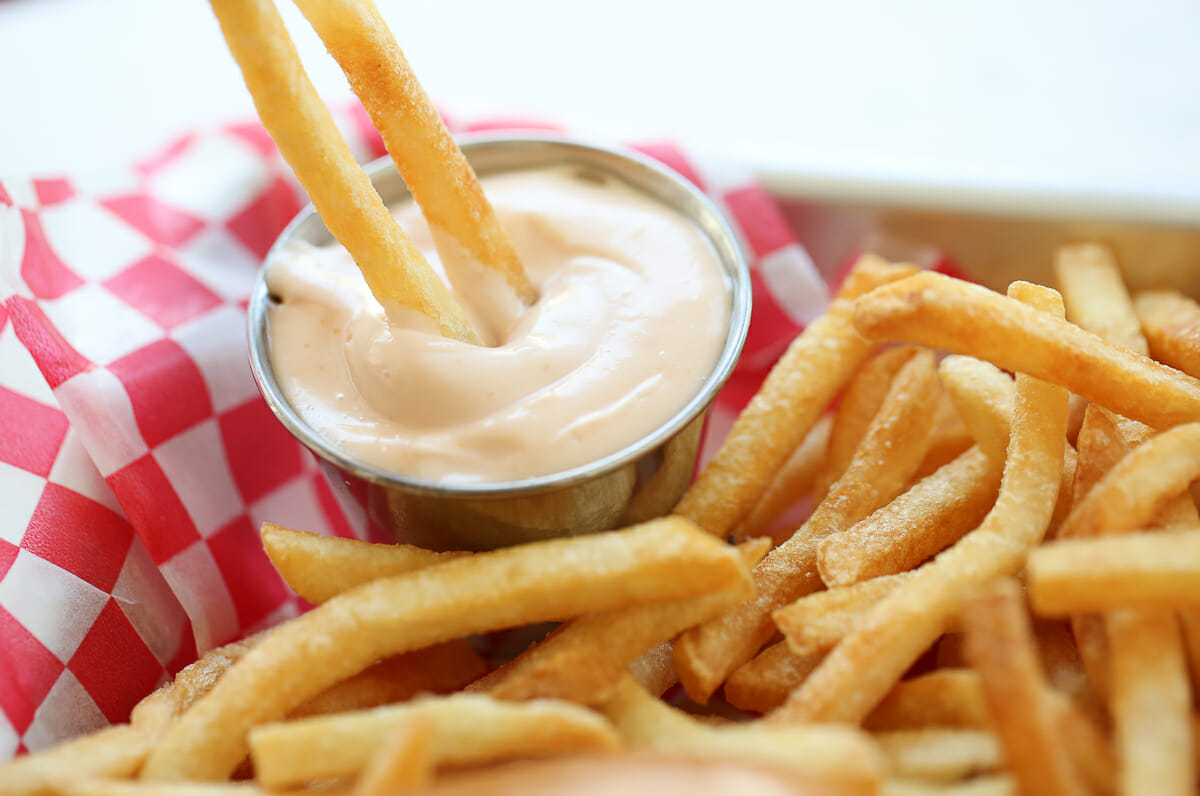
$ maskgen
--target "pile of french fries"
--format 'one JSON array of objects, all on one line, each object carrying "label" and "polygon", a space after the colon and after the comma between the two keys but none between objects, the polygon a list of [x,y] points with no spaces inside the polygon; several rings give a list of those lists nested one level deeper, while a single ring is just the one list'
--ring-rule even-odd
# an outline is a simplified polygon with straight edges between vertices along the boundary
[{"label": "pile of french fries", "polygon": [[[858,262],[826,315],[797,338],[672,516],[617,531],[530,544],[489,553],[442,553],[318,536],[265,523],[261,533],[267,553],[290,587],[317,607],[264,633],[210,652],[136,707],[129,722],[0,767],[0,794],[113,794],[343,790],[374,795],[413,789],[462,769],[533,757],[651,753],[685,761],[735,760],[837,793],[1192,793],[1196,786],[1195,696],[1200,680],[1200,519],[1188,486],[1200,476],[1200,383],[1184,371],[1200,372],[1200,305],[1174,293],[1127,294],[1111,257],[1097,246],[1076,246],[1057,252],[1059,292],[1015,282],[1008,295],[868,256]],[[562,622],[546,639],[497,667],[489,666],[466,640],[475,634],[551,621]],[[799,529],[772,527],[790,501],[813,506]],[[679,681],[690,699],[661,699]],[[701,710],[720,690],[725,708]]]}]

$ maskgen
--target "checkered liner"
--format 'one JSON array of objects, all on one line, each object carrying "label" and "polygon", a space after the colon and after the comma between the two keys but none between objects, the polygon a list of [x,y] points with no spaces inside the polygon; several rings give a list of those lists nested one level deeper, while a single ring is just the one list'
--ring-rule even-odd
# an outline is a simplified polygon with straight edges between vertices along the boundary
[{"label": "checkered liner", "polygon": [[[258,395],[247,365],[245,304],[257,267],[281,227],[302,208],[303,197],[261,126],[246,123],[187,135],[151,158],[115,173],[43,180],[0,179],[0,443],[0,721],[0,759],[126,718],[135,701],[204,650],[302,610],[265,559],[256,529],[263,520],[341,536],[373,537],[364,512],[358,505],[340,503],[319,473],[315,461],[279,425]],[[678,170],[710,194],[734,221],[746,250],[753,253],[754,314],[743,364],[713,411],[708,447],[717,441],[783,346],[827,303],[826,287],[768,195],[737,168],[687,157],[672,145],[654,144],[636,147]],[[339,115],[339,125],[362,158],[383,155],[382,144],[358,106]],[[493,122],[458,127],[470,131],[531,126]]]}]

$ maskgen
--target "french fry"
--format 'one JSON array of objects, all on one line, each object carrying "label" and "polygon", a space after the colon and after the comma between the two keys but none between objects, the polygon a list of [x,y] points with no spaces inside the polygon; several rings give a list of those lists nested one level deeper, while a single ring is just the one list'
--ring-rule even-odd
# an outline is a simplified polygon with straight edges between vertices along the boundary
[{"label": "french fry", "polygon": [[648,750],[700,759],[721,758],[749,761],[786,771],[817,783],[833,783],[846,788],[848,792],[874,793],[883,774],[883,759],[866,734],[846,727],[766,728],[759,724],[735,723],[715,726],[701,722],[651,696],[626,676],[610,701],[602,708],[629,746],[636,750]]},{"label": "french fry", "polygon": [[679,682],[672,660],[672,647],[668,641],[656,645],[633,660],[628,667],[631,675],[642,688],[654,696],[661,696],[670,688]]},{"label": "french fry", "polygon": [[992,364],[974,358],[958,355],[944,357],[939,366],[939,375],[947,392],[976,443],[992,460],[1002,463],[1008,447],[1015,387],[1013,380]]},{"label": "french fry", "polygon": [[59,782],[68,771],[74,777],[124,778],[135,774],[144,761],[157,734],[158,728],[131,724],[123,724],[110,727],[38,752],[14,759],[0,766],[0,794],[7,796],[49,796],[57,792]]},{"label": "french fry", "polygon": [[418,311],[432,320],[442,334],[468,343],[480,343],[478,335],[425,258],[392,217],[352,153],[304,71],[297,52],[272,0],[209,0],[229,48],[239,66],[262,121],[331,233],[350,253],[375,297],[389,310],[392,304]]},{"label": "french fry", "polygon": [[840,396],[824,458],[813,488],[814,505],[823,500],[830,488],[845,472],[876,414],[882,405],[890,386],[899,372],[919,350],[911,346],[901,346],[885,350],[868,360],[852,378]]},{"label": "french fry", "polygon": [[874,737],[887,759],[889,775],[949,784],[975,775],[996,772],[1004,762],[1003,751],[994,733],[989,730],[968,729],[924,728],[876,733]]},{"label": "french fry", "polygon": [[897,778],[890,778],[884,782],[881,792],[882,796],[1017,796],[1018,792],[1016,783],[1011,776],[995,774],[975,777],[962,782],[950,784],[932,784],[926,781]]},{"label": "french fry", "polygon": [[974,447],[915,484],[910,489],[847,530],[833,534],[821,542],[818,553],[818,566],[823,582],[830,587],[846,586],[862,581],[911,569],[955,542],[981,522],[994,503],[1000,485],[1002,466]]},{"label": "french fry", "polygon": [[782,704],[790,692],[805,679],[824,657],[823,653],[802,657],[794,654],[784,640],[766,648],[731,674],[724,685],[724,697],[729,704],[741,710],[762,713],[766,713]]},{"label": "french fry", "polygon": [[827,312],[804,329],[776,364],[749,405],[743,410],[719,449],[683,497],[675,510],[716,536],[724,536],[751,510],[777,471],[813,427],[827,406],[873,349],[853,328],[853,300],[867,290],[914,273],[914,268],[887,265],[874,256],[861,258]]},{"label": "french fry", "polygon": [[507,700],[560,699],[590,706],[605,702],[626,674],[632,661],[651,647],[671,639],[683,631],[752,596],[754,591],[749,572],[766,554],[769,544],[765,538],[743,543],[739,549],[746,571],[745,576],[724,589],[699,597],[690,597],[671,602],[636,606],[582,616],[563,625],[542,643],[536,645],[500,669],[488,693],[494,698]]},{"label": "french fry", "polygon": [[912,573],[905,572],[859,582],[854,585],[816,592],[805,596],[773,613],[772,617],[776,625],[784,635],[792,652],[802,657],[826,652],[851,631],[854,625],[864,614],[909,577]]},{"label": "french fry", "polygon": [[[387,25],[373,3],[347,0],[297,0],[296,4],[342,68],[352,88],[366,110],[409,189],[433,230],[447,236],[477,264],[494,269],[503,276],[518,298],[528,306],[538,295],[524,272],[513,245],[499,223],[473,171],[417,79]],[[438,247],[444,261],[448,260],[446,246],[439,242]]]},{"label": "french fry", "polygon": [[1146,338],[1142,334],[1141,325],[1113,255],[1108,249],[1100,245],[1088,243],[1063,246],[1055,252],[1054,269],[1066,309],[1066,319],[1110,342],[1142,355],[1149,355]]},{"label": "french fry", "polygon": [[824,415],[816,424],[780,469],[748,515],[732,531],[734,539],[739,541],[769,532],[773,523],[792,505],[800,498],[811,491],[826,452],[833,422],[831,415]]},{"label": "french fry", "polygon": [[247,782],[229,783],[157,783],[101,778],[87,778],[71,776],[58,778],[52,791],[59,796],[267,796],[270,792],[252,783]]},{"label": "french fry", "polygon": [[939,387],[930,351],[918,353],[901,369],[846,472],[800,529],[788,540],[773,550],[754,570],[756,597],[684,633],[674,644],[674,659],[681,682],[692,699],[703,704],[736,667],[750,659],[776,632],[770,613],[821,586],[816,567],[817,548],[822,538],[852,525],[901,492],[927,450],[932,417],[924,408],[936,398]]},{"label": "french fry", "polygon": [[1077,770],[1088,786],[1096,793],[1107,795],[1116,793],[1117,764],[1110,737],[1071,698],[1054,690],[1047,692],[1047,698],[1057,716],[1058,740],[1074,763]]},{"label": "french fry", "polygon": [[430,755],[431,738],[433,733],[433,724],[429,718],[417,716],[393,731],[383,742],[367,763],[355,784],[354,796],[386,796],[425,785],[433,779],[433,761]]},{"label": "french fry", "polygon": [[396,575],[469,554],[456,552],[438,553],[403,544],[379,544],[295,530],[264,521],[260,531],[265,551],[272,564],[292,590],[309,602],[316,605],[354,587],[379,578]]},{"label": "french fry", "polygon": [[741,576],[743,568],[736,552],[681,518],[669,518],[618,531],[541,542],[463,558],[365,584],[275,628],[175,724],[151,753],[141,774],[145,779],[218,779],[227,777],[244,755],[247,732],[255,725],[281,718],[301,703],[379,659],[473,633],[571,617],[640,602],[667,601],[723,588]]},{"label": "french fry", "polygon": [[1174,291],[1148,291],[1138,294],[1135,300],[1135,307],[1152,356],[1156,359],[1200,379],[1200,304]]},{"label": "french fry", "polygon": [[1129,607],[1166,609],[1190,605],[1200,605],[1200,528],[1180,531],[1150,531],[1126,535],[1059,541],[1043,546],[1031,553],[1026,575],[1032,604],[1038,613],[1049,616],[1061,616]]},{"label": "french fry", "polygon": [[430,732],[427,754],[433,766],[475,764],[510,758],[589,752],[612,752],[621,743],[614,729],[599,714],[569,703],[547,700],[519,703],[501,702],[479,694],[458,694],[450,696],[422,699],[400,705],[260,726],[251,731],[249,742],[257,780],[267,787],[277,789],[310,781],[354,775],[362,771],[388,735],[414,720],[429,722]]},{"label": "french fry", "polygon": [[915,479],[925,478],[972,447],[974,441],[948,394],[943,389],[935,410],[929,448],[915,475]]},{"label": "french fry", "polygon": [[[860,721],[874,708],[910,665],[943,631],[947,621],[977,587],[997,577],[1015,574],[1023,565],[1026,552],[1041,540],[1053,513],[1063,464],[1067,402],[1067,391],[1024,374],[1018,376],[1012,437],[999,496],[983,523],[941,554],[880,603],[829,654],[781,708],[767,717],[777,722],[822,721]],[[1009,291],[1061,315],[1061,303],[1052,292],[1015,282]]]},{"label": "french fry", "polygon": [[964,668],[943,668],[899,682],[864,720],[863,727],[872,731],[931,728],[982,728],[991,726],[979,677],[975,671]]},{"label": "french fry", "polygon": [[1026,374],[1063,386],[1101,405],[1159,429],[1200,419],[1200,381],[1169,367],[1105,341],[1060,318],[1040,312],[979,286],[964,283],[935,273],[925,272],[874,290],[856,302],[855,327],[868,338],[922,344],[986,360],[1003,369]]},{"label": "french fry", "polygon": [[476,680],[487,671],[487,664],[464,639],[454,639],[433,646],[385,659],[342,681],[303,703],[288,714],[290,719],[354,710],[366,709],[409,699],[421,693],[444,694],[463,687]]},{"label": "french fry", "polygon": [[1033,634],[1020,590],[1013,580],[998,582],[967,604],[964,617],[967,633],[967,656],[973,668],[979,672],[990,716],[1003,746],[1005,757],[1024,794],[1089,794],[1088,787],[1065,749],[1059,744],[1060,726],[1057,709],[1047,696],[1049,692],[1034,644]]}]

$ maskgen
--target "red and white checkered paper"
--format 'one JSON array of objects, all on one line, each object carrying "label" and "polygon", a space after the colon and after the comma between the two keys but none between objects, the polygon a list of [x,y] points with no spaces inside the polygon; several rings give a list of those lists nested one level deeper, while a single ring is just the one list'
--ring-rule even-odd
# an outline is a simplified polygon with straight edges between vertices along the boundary
[{"label": "red and white checkered paper", "polygon": [[[263,520],[346,537],[377,538],[360,506],[341,503],[322,479],[314,459],[278,424],[258,394],[248,368],[245,305],[257,269],[277,233],[302,207],[303,197],[261,126],[243,123],[187,135],[145,161],[109,173],[37,180],[0,178],[0,610],[0,760],[125,718],[136,701],[204,650],[302,610],[266,560],[256,530]],[[709,450],[788,341],[827,304],[827,288],[769,196],[736,167],[690,158],[668,143],[634,147],[670,165],[705,190],[728,213],[753,261],[754,314],[742,364],[712,413]],[[382,144],[359,107],[338,117],[344,133],[363,159],[383,155]],[[471,131],[531,126],[495,121],[458,128]]]}]

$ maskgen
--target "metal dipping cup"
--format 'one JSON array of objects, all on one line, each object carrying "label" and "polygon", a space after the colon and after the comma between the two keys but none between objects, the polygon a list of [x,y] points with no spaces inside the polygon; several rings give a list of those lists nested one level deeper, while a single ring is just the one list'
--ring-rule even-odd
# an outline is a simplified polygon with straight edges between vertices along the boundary
[{"label": "metal dipping cup", "polygon": [[[730,227],[708,198],[677,174],[638,154],[551,137],[487,137],[465,138],[459,143],[480,178],[503,172],[566,165],[617,178],[690,218],[710,241],[731,286],[731,317],[722,354],[699,392],[653,433],[596,461],[558,473],[502,483],[448,484],[414,478],[354,459],[322,437],[287,403],[271,369],[268,323],[269,297],[264,274],[259,274],[248,307],[250,364],[260,391],[279,421],[318,457],[335,491],[352,489],[356,480],[366,484],[367,508],[373,518],[393,531],[397,540],[436,550],[484,550],[553,537],[595,532],[656,518],[670,512],[692,478],[706,411],[733,369],[747,335],[751,308],[751,287],[746,258]],[[285,242],[297,238],[321,246],[334,240],[310,204],[282,231],[267,259]],[[380,197],[390,205],[409,197],[408,189],[388,158],[366,166]]]}]

